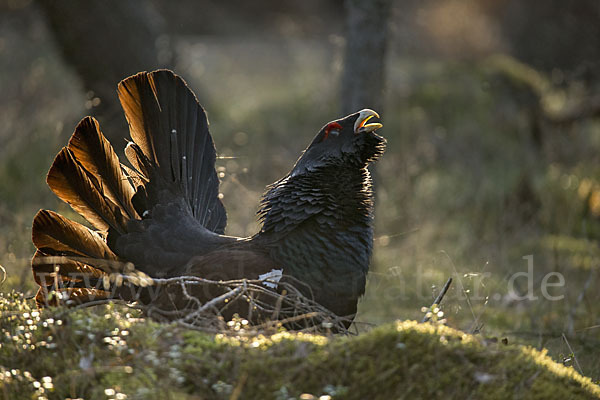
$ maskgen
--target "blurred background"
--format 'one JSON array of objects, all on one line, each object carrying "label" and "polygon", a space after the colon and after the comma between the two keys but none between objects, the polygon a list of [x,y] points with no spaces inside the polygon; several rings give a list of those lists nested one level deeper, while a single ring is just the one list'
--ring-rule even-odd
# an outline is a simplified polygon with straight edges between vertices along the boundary
[{"label": "blurred background", "polygon": [[600,380],[600,247],[600,3],[596,0],[561,1],[475,0],[366,1],[348,0],[166,1],[0,0],[0,263],[8,272],[0,290],[35,293],[29,263],[33,248],[30,239],[32,218],[39,208],[54,209],[76,220],[74,213],[55,198],[45,184],[45,174],[58,150],[65,145],[77,122],[86,115],[94,115],[118,152],[123,150],[127,129],[114,91],[119,80],[138,71],[167,66],[185,78],[207,111],[220,158],[218,164],[229,220],[228,235],[252,235],[258,228],[254,214],[265,186],[283,176],[322,125],[344,113],[367,107],[379,110],[385,127],[380,132],[388,139],[388,151],[374,169],[377,190],[375,250],[366,294],[359,306],[359,329],[397,319],[420,319],[448,277],[455,279],[442,307],[448,325],[487,337],[548,348],[552,357]]}]

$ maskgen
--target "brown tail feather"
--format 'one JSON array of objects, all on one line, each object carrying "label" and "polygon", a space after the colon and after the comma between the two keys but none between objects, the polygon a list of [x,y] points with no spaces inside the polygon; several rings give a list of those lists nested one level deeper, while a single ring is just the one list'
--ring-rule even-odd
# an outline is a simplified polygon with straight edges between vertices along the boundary
[{"label": "brown tail feather", "polygon": [[140,147],[134,142],[130,142],[125,149],[125,154],[130,162],[137,171],[139,171],[139,175],[143,177],[147,182],[153,178],[152,174],[153,170],[153,166],[151,161],[145,155]]},{"label": "brown tail feather", "polygon": [[[133,140],[142,150],[145,156],[150,160],[154,160],[158,166],[165,165],[170,165],[168,147],[157,141],[166,140],[168,136],[164,137],[159,130],[162,128],[167,129],[168,127],[161,127],[159,116],[161,112],[161,107],[156,96],[156,88],[152,81],[148,79],[149,75],[146,73],[140,73],[136,75],[128,78],[119,84],[118,90],[121,101],[130,129],[130,135]],[[165,175],[164,178],[171,178]]]},{"label": "brown tail feather", "polygon": [[69,148],[63,148],[56,157],[47,175],[47,182],[52,191],[99,230],[108,231],[109,227],[121,234],[126,232],[126,219],[121,208],[105,195],[104,182],[100,181],[82,166]]},{"label": "brown tail feather", "polygon": [[143,186],[147,181],[147,179],[141,174],[138,171],[131,168],[123,164],[121,165],[123,169],[123,170],[126,175],[127,178],[131,183],[134,187]]},{"label": "brown tail feather", "polygon": [[52,255],[58,255],[63,254],[86,257],[102,260],[118,260],[118,258],[99,234],[80,224],[70,220],[54,212],[47,210],[40,210],[34,218],[32,232],[32,240],[37,249]]},{"label": "brown tail feather", "polygon": [[37,284],[41,286],[49,286],[55,284],[55,276],[62,281],[80,281],[86,277],[101,278],[106,275],[103,271],[78,261],[73,260],[63,256],[54,256],[46,253],[40,250],[37,250],[32,260],[32,267],[34,278]]},{"label": "brown tail feather", "polygon": [[111,272],[126,270],[129,266],[120,260],[109,247],[101,235],[82,225],[68,219],[54,212],[46,210],[40,210],[34,219],[32,234],[32,239],[37,249],[32,261],[32,267],[34,278],[40,287],[35,300],[39,306],[58,304],[55,297],[47,297],[50,291],[61,292],[63,299],[70,300],[77,304],[95,300],[111,298],[113,293],[101,289],[97,284],[105,278],[109,278]]},{"label": "brown tail feather", "polygon": [[[108,293],[98,289],[92,288],[85,288],[73,289],[72,286],[81,282],[96,281],[108,275],[98,269],[77,261],[71,260],[65,257],[50,256],[40,250],[37,250],[32,260],[33,275],[36,282],[40,287],[36,296],[36,302],[39,307],[51,305],[58,305],[57,298],[49,295],[51,291],[63,292],[60,295],[66,299],[70,299],[73,294],[73,300],[80,304],[83,298],[95,299],[108,298]],[[82,297],[85,291],[86,296]]]},{"label": "brown tail feather", "polygon": [[131,199],[135,193],[133,188],[124,174],[117,156],[108,140],[102,135],[97,121],[91,117],[85,117],[77,126],[74,133],[69,141],[68,149],[71,150],[76,160],[88,171],[93,175],[100,178],[104,192],[109,199],[123,209],[129,218],[135,218],[139,217],[132,204]]}]

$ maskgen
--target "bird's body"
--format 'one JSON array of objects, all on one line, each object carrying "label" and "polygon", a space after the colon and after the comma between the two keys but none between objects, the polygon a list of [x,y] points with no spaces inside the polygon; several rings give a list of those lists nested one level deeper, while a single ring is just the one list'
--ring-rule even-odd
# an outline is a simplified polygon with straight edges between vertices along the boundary
[{"label": "bird's body", "polygon": [[[373,194],[367,165],[383,152],[385,140],[373,132],[382,125],[365,123],[377,113],[366,110],[329,123],[318,134],[288,175],[270,186],[263,198],[259,213],[263,226],[257,234],[247,238],[225,236],[226,213],[219,197],[219,183],[215,169],[216,153],[204,111],[181,78],[166,70],[141,73],[120,82],[119,95],[129,123],[132,140],[125,152],[133,168],[122,165],[108,142],[102,135],[96,121],[88,117],[80,122],[68,145],[57,156],[49,172],[47,181],[52,190],[95,227],[94,231],[50,211],[40,211],[33,221],[33,240],[38,250],[33,261],[34,276],[41,287],[37,298],[40,305],[46,301],[48,290],[69,283],[78,290],[68,290],[69,295],[82,301],[107,294],[89,286],[90,279],[98,281],[126,261],[150,277],[167,279],[183,276],[194,276],[212,280],[267,279],[265,286],[277,292],[277,282],[293,278],[302,293],[339,316],[354,316],[358,299],[364,292],[372,247]],[[138,296],[136,300],[179,307],[177,294],[164,295],[154,293]],[[220,294],[211,289],[192,293],[203,303]],[[63,257],[55,274],[56,261],[45,261],[49,255]],[[123,291],[111,294],[132,301]]]}]

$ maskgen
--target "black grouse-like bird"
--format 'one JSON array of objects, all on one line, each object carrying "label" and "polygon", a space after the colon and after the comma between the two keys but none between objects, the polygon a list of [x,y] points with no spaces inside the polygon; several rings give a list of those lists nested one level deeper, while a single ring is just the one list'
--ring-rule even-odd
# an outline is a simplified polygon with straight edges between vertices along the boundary
[{"label": "black grouse-like bird", "polygon": [[[167,69],[150,73],[143,72],[123,80],[118,86],[118,94],[128,122],[132,141],[126,146],[125,153],[132,167],[123,166],[93,117],[86,117],[78,124],[67,146],[58,153],[48,173],[47,182],[53,192],[93,225],[95,231],[49,210],[42,210],[34,217],[32,237],[37,250],[32,261],[34,278],[40,286],[36,299],[40,305],[48,304],[50,291],[57,290],[79,303],[110,296],[130,300],[124,291],[110,292],[91,284],[130,263],[151,278],[194,276],[214,280],[265,279],[265,286],[274,291],[282,278],[291,277],[303,293],[337,315],[354,317],[358,299],[364,292],[373,243],[373,194],[367,165],[383,153],[386,140],[374,133],[382,124],[369,120],[380,117],[374,111],[366,109],[325,124],[288,174],[267,188],[258,213],[263,224],[261,230],[252,237],[240,238],[224,235],[227,214],[219,197],[219,181],[215,168],[216,153],[204,110],[184,81]],[[167,301],[153,292],[139,296],[138,301],[178,304],[172,293]],[[203,303],[219,293],[205,290],[192,293]]]}]

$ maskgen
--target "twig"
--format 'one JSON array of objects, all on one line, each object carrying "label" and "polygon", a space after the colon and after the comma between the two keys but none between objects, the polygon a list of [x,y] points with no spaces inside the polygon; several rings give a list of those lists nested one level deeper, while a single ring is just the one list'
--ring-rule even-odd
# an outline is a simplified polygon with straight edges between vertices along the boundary
[{"label": "twig", "polygon": [[575,332],[582,332],[588,330],[596,329],[600,328],[600,324],[596,325],[595,325],[579,329],[574,331]]},{"label": "twig", "polygon": [[585,375],[584,374],[580,365],[576,357],[574,352],[569,343],[566,337],[563,332],[562,337],[566,344],[569,350],[573,356],[573,358],[575,362],[575,364],[581,375]]},{"label": "twig", "polygon": [[234,297],[241,293],[244,288],[243,286],[239,286],[229,292],[215,298],[205,303],[198,311],[200,313],[204,312],[213,307],[216,307],[216,305]]},{"label": "twig", "polygon": [[[301,282],[287,279],[278,283],[279,291],[274,291],[264,286],[265,280],[253,280],[241,279],[226,281],[220,281],[205,279],[195,276],[181,276],[172,278],[151,278],[151,286],[142,287],[128,282],[133,289],[150,290],[149,297],[145,304],[139,302],[141,292],[134,296],[135,302],[113,295],[111,299],[98,299],[88,303],[73,306],[70,310],[96,305],[123,301],[125,306],[142,311],[146,316],[161,321],[171,321],[187,328],[229,335],[254,335],[278,329],[283,325],[288,329],[306,332],[334,332],[344,334],[351,334],[347,327],[352,322],[348,318],[337,316],[313,300],[309,287],[305,289]],[[233,312],[224,313],[234,304],[240,304],[247,302],[251,313],[245,317],[251,324],[244,324],[243,333],[226,323],[224,316],[229,318]],[[211,287],[219,290],[221,294],[203,302],[196,296],[194,288]],[[180,295],[185,301],[180,304],[172,301],[170,293]],[[57,274],[53,274],[55,288],[60,288],[57,278]],[[159,290],[163,293],[162,301],[155,297]],[[123,274],[121,278],[129,278]]]},{"label": "twig", "polygon": [[0,283],[0,286],[6,281],[7,277],[7,272],[5,268],[1,265],[0,264],[0,269],[2,273],[2,279]]},{"label": "twig", "polygon": [[[444,286],[440,292],[431,306],[430,309],[432,309],[436,306],[439,306],[450,286],[452,282],[452,278],[450,276],[446,282]],[[431,316],[428,312],[424,317],[421,322],[424,323],[429,321],[431,317]]]},{"label": "twig", "polygon": [[229,399],[230,400],[235,400],[239,399],[242,394],[243,390],[243,388],[247,380],[248,376],[248,372],[244,371],[241,376]]}]

